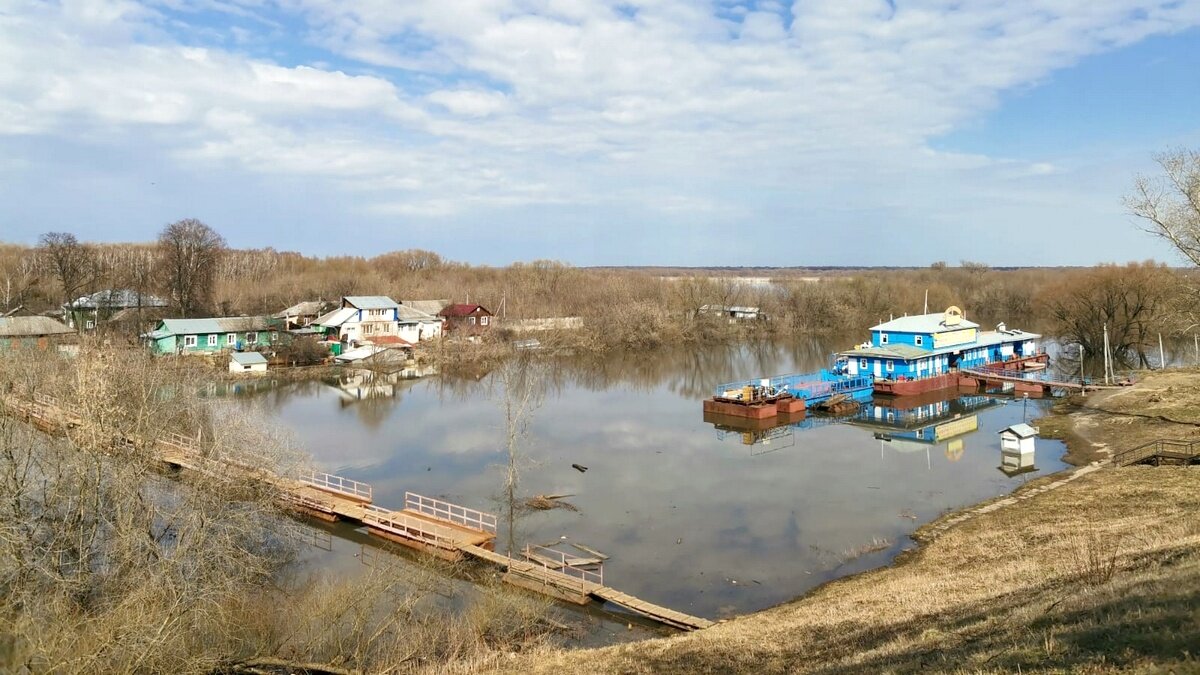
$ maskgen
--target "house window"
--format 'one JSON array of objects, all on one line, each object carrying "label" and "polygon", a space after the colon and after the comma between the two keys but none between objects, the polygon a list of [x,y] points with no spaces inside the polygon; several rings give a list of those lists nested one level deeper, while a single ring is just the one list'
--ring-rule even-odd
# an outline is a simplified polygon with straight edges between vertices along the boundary
[{"label": "house window", "polygon": [[237,344],[236,333],[229,333],[226,337],[226,342],[228,347],[233,347]]},{"label": "house window", "polygon": [[915,337],[915,345],[918,346],[922,346],[923,344],[923,336],[918,335],[916,336]]},{"label": "house window", "polygon": [[217,346],[218,342],[218,336],[215,334],[209,334],[207,337],[207,346],[213,347]]},{"label": "house window", "polygon": [[86,323],[86,327],[89,331],[90,330],[95,328],[95,322],[92,320],[88,320]]},{"label": "house window", "polygon": [[860,369],[864,370],[868,369],[868,360],[864,358],[860,360],[859,365]]},{"label": "house window", "polygon": [[276,342],[278,339],[278,332],[273,330],[270,334],[270,339],[272,343]]},{"label": "house window", "polygon": [[480,324],[483,325],[488,325],[489,323],[489,317],[485,316],[481,316],[480,319]]},{"label": "house window", "polygon": [[184,347],[195,347],[197,344],[197,336],[193,335],[184,336]]},{"label": "house window", "polygon": [[470,325],[475,325],[476,323],[476,317],[472,316],[468,318],[468,320]]},{"label": "house window", "polygon": [[883,344],[888,344],[889,340],[889,336],[885,333],[881,333],[880,336],[880,343]]},{"label": "house window", "polygon": [[891,359],[886,362],[886,371],[890,373],[891,372],[893,372],[894,368],[894,363]]},{"label": "house window", "polygon": [[375,328],[374,324],[367,323],[369,324],[364,324],[363,329],[363,333],[367,335],[373,334]]},{"label": "house window", "polygon": [[246,340],[248,344],[256,344],[258,340],[258,336],[257,332],[246,332]]}]

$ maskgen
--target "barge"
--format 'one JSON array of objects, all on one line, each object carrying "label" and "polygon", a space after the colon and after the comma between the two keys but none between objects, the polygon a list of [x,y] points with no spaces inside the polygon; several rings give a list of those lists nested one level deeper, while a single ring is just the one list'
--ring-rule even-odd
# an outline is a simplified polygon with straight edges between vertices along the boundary
[{"label": "barge", "polygon": [[1041,335],[998,325],[995,330],[983,331],[978,324],[967,320],[959,308],[952,306],[943,312],[902,317],[871,327],[871,340],[836,355],[834,372],[850,376],[872,376],[875,395],[910,396],[964,386],[975,388],[977,379],[959,373],[959,369],[994,369],[1012,372],[1041,370],[1047,367],[1049,356],[1037,345]]}]

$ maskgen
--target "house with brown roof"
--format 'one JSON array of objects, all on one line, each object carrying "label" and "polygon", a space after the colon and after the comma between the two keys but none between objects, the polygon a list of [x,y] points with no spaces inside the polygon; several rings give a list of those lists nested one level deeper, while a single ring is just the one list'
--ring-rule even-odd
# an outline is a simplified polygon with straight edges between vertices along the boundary
[{"label": "house with brown roof", "polygon": [[473,336],[479,335],[491,329],[494,324],[494,315],[482,305],[474,304],[451,304],[442,309],[438,315],[446,321],[444,329],[447,334],[455,334]]},{"label": "house with brown roof", "polygon": [[77,332],[57,320],[44,316],[8,316],[0,318],[0,351],[34,348],[47,349],[51,344],[58,345],[74,343],[78,340]]}]

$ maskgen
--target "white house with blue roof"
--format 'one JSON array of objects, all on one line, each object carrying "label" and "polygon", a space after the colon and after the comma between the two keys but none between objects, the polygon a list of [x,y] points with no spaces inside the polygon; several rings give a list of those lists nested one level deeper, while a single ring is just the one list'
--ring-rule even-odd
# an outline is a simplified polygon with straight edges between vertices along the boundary
[{"label": "white house with blue roof", "polygon": [[918,380],[949,373],[959,368],[970,368],[1038,355],[1037,340],[1041,335],[1017,330],[1009,330],[1001,323],[995,331],[981,331],[978,324],[966,319],[958,307],[950,307],[945,312],[901,317],[872,327],[870,341],[838,354],[837,371],[852,375],[872,375],[878,380]]},{"label": "white house with blue roof", "polygon": [[399,317],[400,309],[399,303],[387,296],[347,296],[342,298],[340,307],[314,320],[311,325],[331,337],[353,344],[365,341],[378,342],[387,342],[389,338],[400,339]]}]

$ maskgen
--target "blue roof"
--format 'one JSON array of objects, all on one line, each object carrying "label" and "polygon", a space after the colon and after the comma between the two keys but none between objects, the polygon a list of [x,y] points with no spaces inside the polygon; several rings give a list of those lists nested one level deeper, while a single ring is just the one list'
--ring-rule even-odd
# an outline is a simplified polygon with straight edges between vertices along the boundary
[{"label": "blue roof", "polygon": [[343,305],[348,304],[359,309],[388,309],[397,307],[400,304],[386,296],[345,296],[343,299]]},{"label": "blue roof", "polygon": [[185,319],[163,319],[157,329],[147,335],[155,339],[172,335],[188,335],[264,331],[271,328],[270,320],[262,315],[252,317],[229,317]]}]

